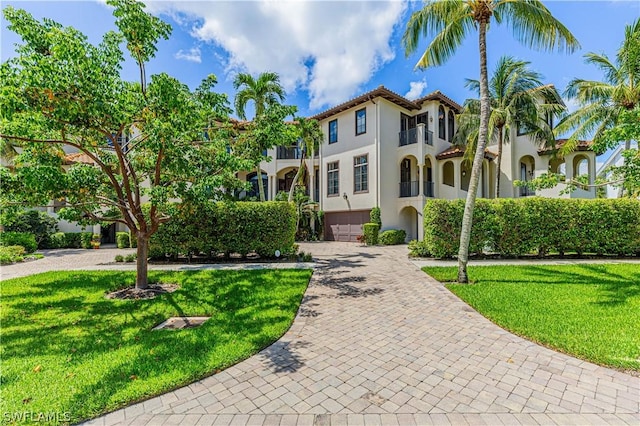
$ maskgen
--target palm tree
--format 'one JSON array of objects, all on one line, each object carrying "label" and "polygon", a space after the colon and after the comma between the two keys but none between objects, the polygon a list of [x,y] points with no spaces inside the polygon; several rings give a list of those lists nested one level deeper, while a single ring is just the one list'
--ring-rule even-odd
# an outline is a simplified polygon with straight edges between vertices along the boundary
[{"label": "palm tree", "polygon": [[551,15],[550,11],[538,0],[447,0],[443,1],[427,0],[423,8],[412,14],[403,37],[406,55],[413,53],[418,47],[421,36],[435,35],[415,67],[422,68],[441,65],[453,55],[468,33],[477,28],[478,35],[480,62],[480,118],[477,148],[475,153],[461,230],[460,247],[458,257],[459,266],[457,282],[468,283],[467,268],[470,234],[477,189],[488,133],[490,113],[490,98],[488,84],[486,45],[486,33],[488,24],[493,20],[497,25],[504,22],[510,25],[517,39],[531,47],[539,47],[549,50],[556,48],[563,48],[568,51],[572,51],[580,45],[569,30]]},{"label": "palm tree", "polygon": [[[491,110],[489,121],[488,139],[497,142],[498,153],[497,158],[496,197],[500,198],[500,182],[503,145],[510,142],[510,135],[518,129],[531,137],[538,144],[551,145],[555,142],[553,132],[546,120],[548,115],[554,116],[565,110],[560,96],[552,85],[542,85],[540,74],[529,69],[530,62],[517,60],[510,56],[502,56],[499,61],[489,83]],[[456,144],[475,148],[478,137],[480,103],[479,99],[470,99],[465,102],[463,110],[459,117],[459,126],[453,141]],[[480,84],[479,80],[467,79],[466,87],[479,92]],[[465,155],[474,151],[471,149],[466,149]]]},{"label": "palm tree", "polygon": [[[234,105],[237,113],[241,119],[246,120],[245,108],[250,101],[254,102],[255,117],[262,115],[267,107],[284,100],[285,93],[283,88],[280,83],[278,74],[273,72],[266,72],[260,74],[256,80],[248,73],[239,73],[235,78],[233,84],[235,90],[241,89],[236,93]],[[260,201],[265,201],[264,186],[262,178],[262,172],[258,161],[256,169]],[[256,146],[255,149],[261,152],[269,147]]]},{"label": "palm tree", "polygon": [[[293,202],[296,186],[300,180],[305,167],[305,160],[307,157],[307,153],[309,153],[311,158],[315,157],[315,152],[318,150],[323,139],[323,134],[319,124],[315,119],[307,119],[299,116],[295,121],[296,121],[299,133],[299,139],[298,143],[301,151],[300,160],[300,165],[293,180],[293,183],[289,192],[288,201]],[[314,179],[314,168],[311,167],[310,179]]]},{"label": "palm tree", "polygon": [[[586,53],[585,58],[586,63],[592,64],[602,70],[605,77],[604,81],[594,81],[574,78],[568,85],[565,94],[568,98],[578,100],[579,109],[565,117],[556,128],[556,133],[561,134],[572,130],[572,134],[562,148],[562,153],[567,153],[572,151],[577,147],[578,140],[592,137],[597,149],[602,150],[612,147],[603,145],[604,131],[615,126],[621,113],[626,110],[632,110],[640,104],[640,66],[638,62],[638,52],[640,48],[640,18],[625,28],[625,39],[613,62],[606,54]],[[626,140],[625,145],[625,150],[630,149],[630,141]]]}]

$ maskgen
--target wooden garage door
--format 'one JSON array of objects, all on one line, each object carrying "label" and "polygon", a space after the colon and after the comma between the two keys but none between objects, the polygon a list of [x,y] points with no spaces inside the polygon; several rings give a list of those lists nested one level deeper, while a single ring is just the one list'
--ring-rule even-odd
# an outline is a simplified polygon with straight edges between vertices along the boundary
[{"label": "wooden garage door", "polygon": [[370,221],[370,210],[363,210],[361,211],[333,212],[329,213],[325,213],[325,239],[331,241],[349,241],[356,242],[358,236],[363,234],[362,225]]}]

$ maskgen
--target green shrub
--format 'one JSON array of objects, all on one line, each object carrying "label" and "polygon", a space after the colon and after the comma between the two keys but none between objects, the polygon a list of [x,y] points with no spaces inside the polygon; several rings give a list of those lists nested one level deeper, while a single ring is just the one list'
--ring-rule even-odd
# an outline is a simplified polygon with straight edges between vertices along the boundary
[{"label": "green shrub", "polygon": [[38,248],[49,248],[49,237],[58,230],[56,219],[45,212],[34,210],[25,210],[17,213],[17,216],[11,218],[9,223],[4,224],[5,231],[12,232],[16,232],[29,233],[34,235]]},{"label": "green shrub", "polygon": [[0,246],[0,264],[8,264],[20,261],[22,261],[25,253],[25,248],[21,246]]},{"label": "green shrub", "polygon": [[373,207],[370,213],[370,221],[371,223],[375,223],[379,225],[379,227],[382,227],[381,216],[381,211],[379,207]]},{"label": "green shrub", "polygon": [[404,230],[400,230],[390,229],[391,230],[386,230],[380,233],[378,240],[380,244],[387,245],[391,245],[404,244],[406,237],[406,233]]},{"label": "green shrub", "polygon": [[91,232],[83,232],[81,233],[80,234],[80,244],[81,248],[86,249],[90,249],[92,248],[91,244],[91,240],[93,235]]},{"label": "green shrub", "polygon": [[38,246],[34,235],[29,233],[19,232],[2,232],[0,235],[0,245],[5,246],[21,246],[25,248],[26,253],[32,253],[36,251]]},{"label": "green shrub", "polygon": [[130,233],[128,232],[116,232],[116,238],[117,248],[122,249],[131,247],[130,240]]},{"label": "green shrub", "polygon": [[[536,252],[540,255],[556,252],[563,254],[567,252],[588,253],[604,255],[631,255],[640,253],[640,201],[633,199],[554,199],[535,197],[520,199],[478,200],[475,207],[470,246],[470,253],[480,253],[490,251],[509,257],[520,256]],[[464,200],[428,200],[424,208],[425,247],[434,257],[449,257],[457,255]]]},{"label": "green shrub", "polygon": [[[429,253],[437,258],[445,258],[457,255],[459,248],[460,231],[464,209],[465,200],[452,200],[430,199],[425,203],[424,212],[424,243]],[[488,249],[492,250],[494,238],[497,228],[494,205],[491,200],[477,199],[474,211],[473,223],[470,241],[470,253],[481,253]]]},{"label": "green shrub", "polygon": [[65,234],[62,232],[58,232],[51,235],[50,234],[48,248],[53,249],[55,249],[64,248],[66,243]]},{"label": "green shrub", "polygon": [[137,248],[137,239],[130,231],[129,233],[130,247],[133,248]]},{"label": "green shrub", "polygon": [[409,255],[411,257],[432,257],[428,250],[424,241],[413,240],[408,243]]},{"label": "green shrub", "polygon": [[365,223],[363,226],[363,230],[365,242],[368,245],[378,245],[378,235],[380,227],[377,223]]},{"label": "green shrub", "polygon": [[137,257],[136,254],[129,254],[125,256],[124,257],[124,261],[127,262],[135,262]]},{"label": "green shrub", "polygon": [[197,205],[189,204],[176,205],[178,212],[171,220],[161,226],[157,233],[152,236],[149,251],[151,257],[158,257],[183,255],[188,257],[198,254],[214,256],[220,253],[227,255],[237,253],[244,256],[254,251],[263,258],[273,258],[277,249],[282,253],[291,253],[293,249],[296,227],[296,214],[294,204],[286,202],[259,202],[215,203],[211,202]]},{"label": "green shrub", "polygon": [[124,256],[122,255],[116,255],[115,258],[115,262],[123,262],[124,260]]}]

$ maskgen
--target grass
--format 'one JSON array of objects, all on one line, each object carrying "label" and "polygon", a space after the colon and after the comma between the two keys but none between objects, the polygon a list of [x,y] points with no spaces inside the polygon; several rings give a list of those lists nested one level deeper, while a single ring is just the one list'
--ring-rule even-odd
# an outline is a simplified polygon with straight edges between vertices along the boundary
[{"label": "grass", "polygon": [[625,370],[640,371],[640,267],[636,264],[617,264],[595,265],[581,265],[543,266],[482,266],[469,268],[469,275],[474,285],[455,284],[457,267],[424,267],[423,271],[442,282],[450,282],[446,287],[482,314],[498,325],[518,335],[568,354],[602,365]]},{"label": "grass", "polygon": [[[179,290],[152,300],[136,301],[106,299],[104,294],[134,282],[134,274],[127,272],[52,272],[2,282],[0,356],[2,360],[0,412],[7,413],[25,412],[64,413],[60,417],[73,423],[102,414],[188,383],[245,359],[279,338],[290,326],[311,276],[311,270],[246,270],[229,271],[150,272],[150,282],[179,283]],[[212,316],[203,326],[194,329],[150,331],[169,316]]]}]

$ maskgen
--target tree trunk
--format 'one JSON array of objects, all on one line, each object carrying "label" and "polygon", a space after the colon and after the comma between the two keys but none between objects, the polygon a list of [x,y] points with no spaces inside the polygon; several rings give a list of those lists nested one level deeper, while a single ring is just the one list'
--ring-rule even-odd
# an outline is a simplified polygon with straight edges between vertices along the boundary
[{"label": "tree trunk", "polygon": [[486,31],[487,23],[483,19],[479,23],[480,78],[480,124],[478,142],[472,168],[469,187],[465,205],[460,237],[460,244],[458,256],[458,283],[468,283],[467,267],[469,252],[469,247],[473,217],[473,213],[477,192],[478,183],[481,172],[487,138],[490,112],[490,100],[489,95],[486,50]]},{"label": "tree trunk", "polygon": [[293,180],[292,185],[289,192],[288,201],[293,203],[294,199],[295,189],[300,178],[302,172],[304,168],[304,164],[305,156],[303,153],[301,156],[301,160],[300,165]]},{"label": "tree trunk", "polygon": [[136,237],[137,239],[137,248],[136,271],[136,289],[146,289],[148,286],[148,237],[147,237],[141,233],[137,233]]},{"label": "tree trunk", "polygon": [[496,188],[496,198],[500,198],[500,183],[501,169],[501,165],[503,145],[503,128],[498,129],[499,133],[498,138],[498,152],[496,162],[497,160],[497,167]]},{"label": "tree trunk", "polygon": [[258,186],[259,196],[259,200],[262,202],[266,201],[266,198],[264,192],[264,186],[262,178],[262,172],[259,163],[256,168]]},{"label": "tree trunk", "polygon": [[[621,185],[618,191],[618,198],[620,198],[624,197],[624,185]],[[624,151],[625,152],[631,149],[631,142],[630,140],[626,140],[625,142]],[[626,158],[625,157],[623,164],[626,166],[628,162]]]}]

